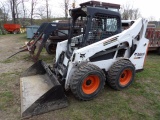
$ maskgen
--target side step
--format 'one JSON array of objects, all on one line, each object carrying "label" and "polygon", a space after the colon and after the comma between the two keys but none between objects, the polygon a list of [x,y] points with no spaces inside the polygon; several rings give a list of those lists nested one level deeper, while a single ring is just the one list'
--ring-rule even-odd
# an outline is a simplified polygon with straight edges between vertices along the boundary
[{"label": "side step", "polygon": [[22,118],[27,118],[36,115],[44,113],[49,111],[58,109],[63,108],[68,106],[68,100],[65,94],[62,86],[59,82],[56,77],[51,71],[47,65],[42,61],[38,61],[25,71],[20,79],[20,86],[21,104],[21,114]]}]

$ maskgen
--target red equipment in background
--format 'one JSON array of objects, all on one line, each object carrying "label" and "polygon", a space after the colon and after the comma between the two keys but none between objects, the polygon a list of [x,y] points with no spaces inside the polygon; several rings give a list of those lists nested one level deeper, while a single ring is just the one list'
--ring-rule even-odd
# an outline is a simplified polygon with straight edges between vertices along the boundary
[{"label": "red equipment in background", "polygon": [[148,38],[150,40],[149,49],[147,50],[151,51],[155,51],[155,49],[158,53],[159,55],[160,53],[160,30],[155,28],[157,27],[153,24],[148,24],[148,26],[146,32],[146,38]]},{"label": "red equipment in background", "polygon": [[20,32],[20,27],[22,27],[18,24],[4,24],[3,27],[4,25],[4,29],[10,33],[12,33],[16,34]]}]

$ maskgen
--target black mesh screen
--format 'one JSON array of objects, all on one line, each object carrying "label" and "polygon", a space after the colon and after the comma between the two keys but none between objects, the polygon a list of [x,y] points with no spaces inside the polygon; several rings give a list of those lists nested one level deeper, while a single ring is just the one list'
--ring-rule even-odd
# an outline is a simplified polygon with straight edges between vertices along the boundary
[{"label": "black mesh screen", "polygon": [[111,36],[116,34],[116,33],[118,29],[118,22],[117,18],[113,17],[115,16],[112,17],[105,15],[98,14],[93,18],[92,19],[91,29],[89,31],[89,35],[87,41],[90,44],[98,41]]}]

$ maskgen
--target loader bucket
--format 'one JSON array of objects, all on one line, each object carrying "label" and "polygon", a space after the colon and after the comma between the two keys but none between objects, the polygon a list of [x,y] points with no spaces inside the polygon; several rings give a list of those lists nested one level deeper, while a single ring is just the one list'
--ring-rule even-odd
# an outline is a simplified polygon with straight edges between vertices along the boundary
[{"label": "loader bucket", "polygon": [[51,71],[49,67],[42,61],[38,61],[25,71],[20,79],[20,86],[21,104],[21,114],[22,118],[26,118],[43,113],[53,110],[54,110],[66,107],[68,106],[68,100],[64,93],[63,87],[62,86],[59,82],[55,76]]}]

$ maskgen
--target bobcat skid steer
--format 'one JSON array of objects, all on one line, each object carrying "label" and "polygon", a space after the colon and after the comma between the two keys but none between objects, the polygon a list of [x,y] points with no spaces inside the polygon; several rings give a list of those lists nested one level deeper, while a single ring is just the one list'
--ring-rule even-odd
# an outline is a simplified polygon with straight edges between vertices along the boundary
[{"label": "bobcat skid steer", "polygon": [[[35,115],[62,108],[68,106],[68,101],[65,95],[64,91],[70,90],[77,99],[86,101],[95,98],[100,92],[104,87],[106,81],[113,89],[117,90],[121,90],[130,86],[134,79],[135,73],[143,69],[144,62],[146,57],[149,40],[145,38],[145,34],[148,21],[144,19],[140,18],[134,22],[132,26],[126,30],[122,31],[121,22],[121,17],[119,12],[109,10],[109,7],[113,8],[114,5],[100,2],[93,1],[83,4],[82,3],[80,8],[76,8],[69,11],[72,19],[72,23],[68,40],[63,41],[58,43],[56,51],[56,62],[53,63],[53,66],[49,66],[43,61],[38,61],[32,66],[27,70],[24,73],[20,79],[21,95],[21,111],[22,117],[29,117]],[[75,37],[73,37],[76,29],[81,30],[81,34]],[[79,22],[84,22],[84,27],[78,25]],[[85,5],[91,3],[93,5]]]}]

